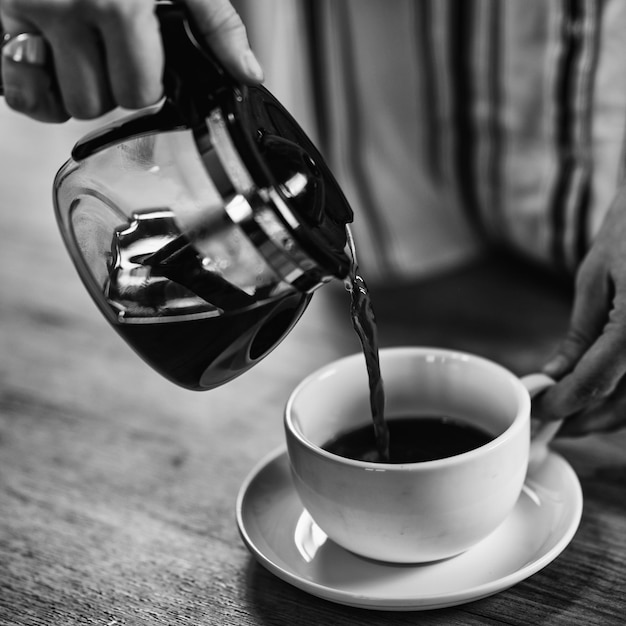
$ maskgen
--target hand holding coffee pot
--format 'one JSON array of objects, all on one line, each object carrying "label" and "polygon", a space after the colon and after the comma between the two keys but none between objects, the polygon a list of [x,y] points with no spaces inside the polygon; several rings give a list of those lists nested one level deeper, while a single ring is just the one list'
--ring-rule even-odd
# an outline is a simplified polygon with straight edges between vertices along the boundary
[{"label": "hand holding coffee pot", "polygon": [[[6,103],[11,107],[40,121],[61,122],[71,117],[82,119],[96,118],[117,107],[137,109],[156,104],[163,96],[162,76],[165,59],[154,0],[83,0],[79,2],[68,0],[3,0],[0,4],[0,22],[4,33],[2,71]],[[241,19],[228,0],[180,0],[196,25],[200,40],[211,49],[229,74],[242,83],[257,84],[263,80],[263,73],[249,45]]]}]

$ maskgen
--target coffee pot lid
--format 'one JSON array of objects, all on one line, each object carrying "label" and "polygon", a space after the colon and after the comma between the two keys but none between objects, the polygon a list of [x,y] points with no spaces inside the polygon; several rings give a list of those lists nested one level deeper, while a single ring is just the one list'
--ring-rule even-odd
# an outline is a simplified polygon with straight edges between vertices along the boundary
[{"label": "coffee pot lid", "polygon": [[201,45],[183,6],[175,1],[159,0],[157,6],[166,58],[164,76],[165,100],[158,110],[133,116],[88,135],[75,146],[72,155],[77,162],[100,150],[138,135],[185,128],[192,130],[198,150],[209,175],[221,184],[223,197],[237,195],[239,202],[224,207],[231,219],[238,223],[277,273],[301,291],[310,291],[334,277],[345,278],[352,263],[346,253],[346,225],[353,220],[352,210],[333,175],[315,146],[292,116],[265,87],[240,85],[231,78],[209,50]]}]

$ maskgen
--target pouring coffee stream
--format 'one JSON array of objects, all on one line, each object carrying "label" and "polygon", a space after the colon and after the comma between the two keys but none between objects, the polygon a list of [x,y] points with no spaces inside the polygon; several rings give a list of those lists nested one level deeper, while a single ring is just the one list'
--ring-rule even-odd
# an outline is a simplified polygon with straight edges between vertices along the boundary
[{"label": "pouring coffee stream", "polygon": [[356,247],[350,228],[346,226],[347,234],[347,241],[352,261],[348,277],[344,280],[344,284],[351,297],[350,313],[352,325],[360,340],[365,360],[368,377],[371,411],[376,445],[379,461],[387,463],[390,459],[390,442],[389,427],[385,419],[385,397],[383,380],[380,367],[378,334],[375,316],[368,288],[358,266]]}]

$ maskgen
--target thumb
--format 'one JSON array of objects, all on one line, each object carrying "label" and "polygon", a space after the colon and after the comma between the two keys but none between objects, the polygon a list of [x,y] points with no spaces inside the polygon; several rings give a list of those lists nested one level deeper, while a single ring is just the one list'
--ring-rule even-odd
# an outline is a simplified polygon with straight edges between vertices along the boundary
[{"label": "thumb", "polygon": [[542,372],[551,378],[558,380],[568,373],[572,369],[576,359],[574,356],[569,356],[565,347],[565,340],[559,346],[556,352],[551,357],[549,361],[545,363],[541,369]]},{"label": "thumb", "polygon": [[556,380],[560,379],[574,369],[580,359],[601,334],[609,316],[612,298],[608,282],[603,276],[597,276],[598,272],[593,270],[593,263],[589,262],[581,267],[577,280],[575,298],[569,327],[566,336],[559,346],[554,354],[542,368],[542,372]]},{"label": "thumb", "polygon": [[263,71],[249,44],[245,27],[239,15],[228,0],[184,0],[193,18],[195,24],[201,34],[227,70],[233,77],[247,84],[257,84],[263,81]]}]

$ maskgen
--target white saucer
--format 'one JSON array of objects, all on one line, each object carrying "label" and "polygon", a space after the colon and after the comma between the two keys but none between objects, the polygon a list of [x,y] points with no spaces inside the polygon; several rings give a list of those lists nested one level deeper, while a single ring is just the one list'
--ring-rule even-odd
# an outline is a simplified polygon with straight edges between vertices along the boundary
[{"label": "white saucer", "polygon": [[556,558],[568,544],[577,530],[582,512],[582,491],[577,477],[570,465],[556,453],[550,453],[541,469],[527,482],[512,513],[499,528],[483,541],[461,555],[447,560],[419,565],[395,565],[366,559],[348,552],[327,538],[303,508],[293,487],[285,449],[280,449],[262,460],[252,471],[242,485],[237,501],[237,521],[243,541],[259,562],[281,579],[313,595],[341,604],[379,610],[426,610],[456,605],[486,597],[509,587],[537,572]]}]

